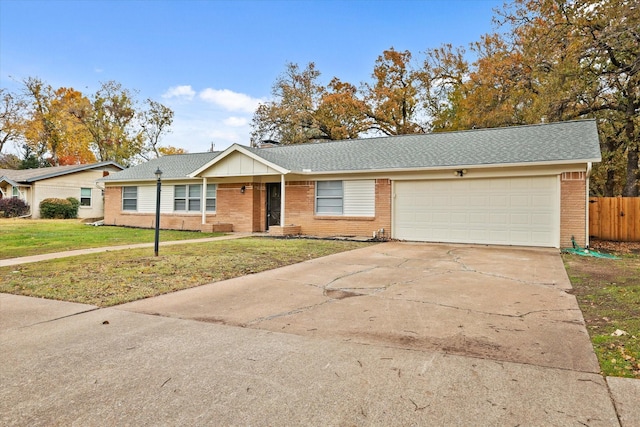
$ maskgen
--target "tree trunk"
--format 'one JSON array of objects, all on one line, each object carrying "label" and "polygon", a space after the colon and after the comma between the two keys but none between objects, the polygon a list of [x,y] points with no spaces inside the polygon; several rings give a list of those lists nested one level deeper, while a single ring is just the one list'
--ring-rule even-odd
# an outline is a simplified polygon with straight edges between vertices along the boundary
[{"label": "tree trunk", "polygon": [[629,147],[627,158],[626,178],[626,182],[622,193],[623,197],[638,197],[640,193],[638,186],[640,175],[639,166],[640,150],[636,147]]},{"label": "tree trunk", "polygon": [[615,179],[616,173],[614,169],[608,167],[606,177],[607,175],[606,181],[604,187],[605,192],[604,197],[613,197],[615,196],[614,191],[615,193]]}]

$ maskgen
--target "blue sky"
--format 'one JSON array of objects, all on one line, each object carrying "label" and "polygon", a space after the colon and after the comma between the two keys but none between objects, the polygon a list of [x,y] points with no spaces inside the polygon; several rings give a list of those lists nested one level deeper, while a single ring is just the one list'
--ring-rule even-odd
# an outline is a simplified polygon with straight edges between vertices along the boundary
[{"label": "blue sky", "polygon": [[0,0],[0,86],[13,91],[20,90],[20,81],[28,77],[38,77],[54,87],[72,87],[88,95],[96,91],[101,82],[114,80],[131,90],[136,90],[139,101],[150,98],[169,106],[175,112],[173,132],[164,138],[161,145],[172,145],[193,152],[207,151],[213,142],[217,151],[235,143],[249,145],[250,122],[257,103],[269,99],[272,85],[289,61],[303,66],[314,61],[325,85],[334,76],[356,85],[369,80],[376,59],[385,49],[410,50],[416,59],[427,49],[450,43],[455,46],[465,46],[495,29],[492,23],[493,9],[502,5],[503,0],[343,1],[193,1],[189,0],[103,1],[82,0],[70,1]]}]

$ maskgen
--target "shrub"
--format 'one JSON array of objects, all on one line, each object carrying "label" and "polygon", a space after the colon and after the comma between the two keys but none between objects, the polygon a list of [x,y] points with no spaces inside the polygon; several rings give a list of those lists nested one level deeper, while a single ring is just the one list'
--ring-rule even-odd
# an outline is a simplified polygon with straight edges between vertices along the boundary
[{"label": "shrub", "polygon": [[17,217],[28,214],[30,210],[29,205],[23,200],[18,198],[11,197],[0,199],[0,216],[7,218],[13,217]]},{"label": "shrub", "polygon": [[69,218],[77,218],[78,214],[78,210],[80,205],[80,201],[77,199],[73,197],[69,197],[65,200],[67,200],[71,203],[72,209],[69,213],[68,219]]},{"label": "shrub", "polygon": [[47,219],[63,219],[76,218],[78,210],[79,202],[74,198],[67,198],[69,199],[48,198],[41,201],[40,206],[40,217]]}]

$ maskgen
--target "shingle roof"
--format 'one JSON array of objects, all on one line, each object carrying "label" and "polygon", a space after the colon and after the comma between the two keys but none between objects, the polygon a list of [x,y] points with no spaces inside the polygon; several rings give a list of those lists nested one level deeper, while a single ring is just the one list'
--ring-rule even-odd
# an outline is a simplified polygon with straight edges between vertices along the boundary
[{"label": "shingle roof", "polygon": [[[571,162],[601,161],[598,134],[595,119],[563,122],[513,127],[385,137],[279,146],[266,148],[242,147],[256,156],[292,172],[305,173],[422,169],[464,166],[517,165]],[[154,172],[158,166],[163,172],[163,179],[183,178],[206,165],[221,152],[168,156],[113,174],[102,180],[111,181],[146,179],[155,179]]]},{"label": "shingle roof", "polygon": [[222,152],[213,152],[186,154],[164,156],[121,171],[103,178],[99,181],[110,181],[155,180],[155,172],[158,167],[162,172],[162,179],[179,179],[187,177],[189,174],[212,160]]},{"label": "shingle roof", "polygon": [[269,161],[292,171],[308,170],[316,172],[430,168],[460,166],[539,163],[583,160],[588,161],[599,161],[601,157],[597,129],[594,119],[558,123],[441,133],[437,133],[327,142],[268,148],[249,148],[252,152]]},{"label": "shingle roof", "polygon": [[69,174],[86,170],[108,166],[114,166],[121,169],[123,167],[112,161],[106,161],[98,163],[78,165],[72,165],[41,168],[18,170],[4,169],[0,169],[0,177],[6,177],[17,182],[26,183],[35,182],[41,180]]}]

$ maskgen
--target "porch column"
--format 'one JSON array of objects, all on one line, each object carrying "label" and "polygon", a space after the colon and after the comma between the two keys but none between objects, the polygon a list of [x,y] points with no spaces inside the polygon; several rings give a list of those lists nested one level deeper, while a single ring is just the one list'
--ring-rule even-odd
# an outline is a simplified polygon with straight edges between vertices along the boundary
[{"label": "porch column", "polygon": [[201,198],[202,221],[202,225],[206,224],[206,206],[207,178],[203,177],[202,189]]},{"label": "porch column", "polygon": [[281,176],[281,198],[280,227],[284,227],[286,223],[285,220],[285,176],[283,173]]}]

